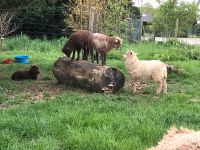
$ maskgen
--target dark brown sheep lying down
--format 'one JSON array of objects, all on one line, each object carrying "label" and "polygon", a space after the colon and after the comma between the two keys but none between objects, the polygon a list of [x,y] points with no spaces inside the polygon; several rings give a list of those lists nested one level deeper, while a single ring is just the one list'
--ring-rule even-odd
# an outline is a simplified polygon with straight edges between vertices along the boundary
[{"label": "dark brown sheep lying down", "polygon": [[16,81],[28,79],[37,80],[40,73],[39,68],[37,65],[32,66],[29,70],[23,70],[17,71],[13,73],[11,78],[13,79],[11,80],[16,80]]}]

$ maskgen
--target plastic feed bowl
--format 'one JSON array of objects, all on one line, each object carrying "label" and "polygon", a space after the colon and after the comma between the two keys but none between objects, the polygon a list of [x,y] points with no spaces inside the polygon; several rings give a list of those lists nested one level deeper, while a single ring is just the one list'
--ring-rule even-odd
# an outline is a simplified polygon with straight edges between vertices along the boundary
[{"label": "plastic feed bowl", "polygon": [[25,56],[27,55],[22,56],[24,55],[18,55],[20,56],[15,56],[15,59],[17,63],[28,64],[29,62],[29,60],[30,56]]}]

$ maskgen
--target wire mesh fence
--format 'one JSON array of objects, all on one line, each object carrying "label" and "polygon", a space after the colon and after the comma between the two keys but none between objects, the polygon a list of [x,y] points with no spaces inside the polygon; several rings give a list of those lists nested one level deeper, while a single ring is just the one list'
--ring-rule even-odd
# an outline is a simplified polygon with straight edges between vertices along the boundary
[{"label": "wire mesh fence", "polygon": [[[6,12],[4,11],[13,12],[17,15],[13,21],[16,22],[20,22],[21,25],[19,29],[11,35],[24,34],[25,34],[33,38],[44,38],[44,37],[49,39],[56,38],[64,36],[69,36],[72,32],[72,28],[68,27],[65,21],[66,17],[63,13],[65,8],[61,7],[49,7],[42,10],[36,10],[31,8],[10,10],[2,9],[1,8],[0,12]],[[123,20],[121,24],[117,25],[118,29],[116,34],[117,34],[130,42],[136,42],[141,40],[142,32],[142,24],[140,19],[126,18],[127,19]]]}]

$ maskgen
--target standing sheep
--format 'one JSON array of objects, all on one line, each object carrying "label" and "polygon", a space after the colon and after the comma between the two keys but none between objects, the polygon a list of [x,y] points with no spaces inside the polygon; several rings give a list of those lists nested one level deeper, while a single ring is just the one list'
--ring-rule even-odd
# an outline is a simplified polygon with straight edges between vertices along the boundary
[{"label": "standing sheep", "polygon": [[141,81],[154,80],[158,85],[158,87],[156,93],[159,94],[160,94],[161,91],[163,91],[163,93],[167,93],[167,81],[166,83],[167,75],[167,65],[162,62],[158,60],[146,60],[148,61],[143,60],[139,60],[136,53],[132,51],[128,51],[127,53],[123,55],[125,62],[126,67],[132,79],[133,83],[133,91],[136,92],[136,83],[137,81]]},{"label": "standing sheep", "polygon": [[122,40],[118,37],[112,36],[108,36],[104,34],[97,33],[93,33],[92,36],[91,43],[92,49],[95,49],[96,53],[97,64],[98,62],[99,64],[99,58],[98,53],[100,53],[102,64],[102,65],[106,65],[106,53],[107,53],[113,49],[114,48],[118,49],[122,43]]},{"label": "standing sheep", "polygon": [[[68,41],[65,44],[62,50],[62,52],[66,54],[68,58],[69,56],[70,58],[70,56],[73,51],[72,59],[70,60],[74,60],[76,50],[77,52],[77,60],[81,59],[80,58],[80,53],[82,48],[84,51],[83,59],[86,60],[88,59],[88,53],[91,52],[92,54],[90,55],[93,55],[93,51],[90,51],[90,49],[91,49],[89,44],[90,44],[92,33],[86,30],[80,30],[78,31],[77,31],[71,34]],[[92,60],[93,62],[93,58],[92,56]]]}]

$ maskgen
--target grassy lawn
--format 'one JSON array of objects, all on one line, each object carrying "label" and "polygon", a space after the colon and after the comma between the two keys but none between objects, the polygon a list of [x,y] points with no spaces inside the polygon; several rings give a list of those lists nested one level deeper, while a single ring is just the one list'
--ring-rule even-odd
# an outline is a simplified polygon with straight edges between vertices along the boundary
[{"label": "grassy lawn", "polygon": [[[174,125],[200,130],[199,124],[200,120],[200,61],[192,58],[194,51],[197,56],[200,52],[200,47],[194,47],[172,44],[168,44],[140,43],[133,45],[124,42],[121,51],[112,51],[108,57],[108,65],[113,66],[121,70],[125,75],[127,83],[130,81],[128,74],[125,68],[122,56],[127,50],[134,50],[138,53],[138,57],[142,59],[160,59],[165,62],[177,66],[182,72],[178,74],[169,74],[168,79],[168,95],[155,95],[155,84],[151,84],[140,92],[133,94],[129,88],[128,84],[120,91],[114,94],[91,93],[82,89],[77,89],[57,84],[52,72],[53,64],[55,60],[65,55],[60,50],[65,42],[65,38],[51,41],[43,40],[30,40],[26,36],[22,36],[6,40],[4,44],[5,49],[0,55],[0,60],[7,58],[14,58],[15,55],[22,54],[32,56],[30,63],[26,65],[14,63],[9,65],[4,64],[0,64],[0,149],[15,150],[100,150],[142,150],[150,147],[156,144],[161,138],[168,128]],[[41,72],[40,79],[36,81],[23,81],[17,82],[11,80],[11,74],[17,70],[29,68],[32,64],[37,64],[40,68]]]}]

